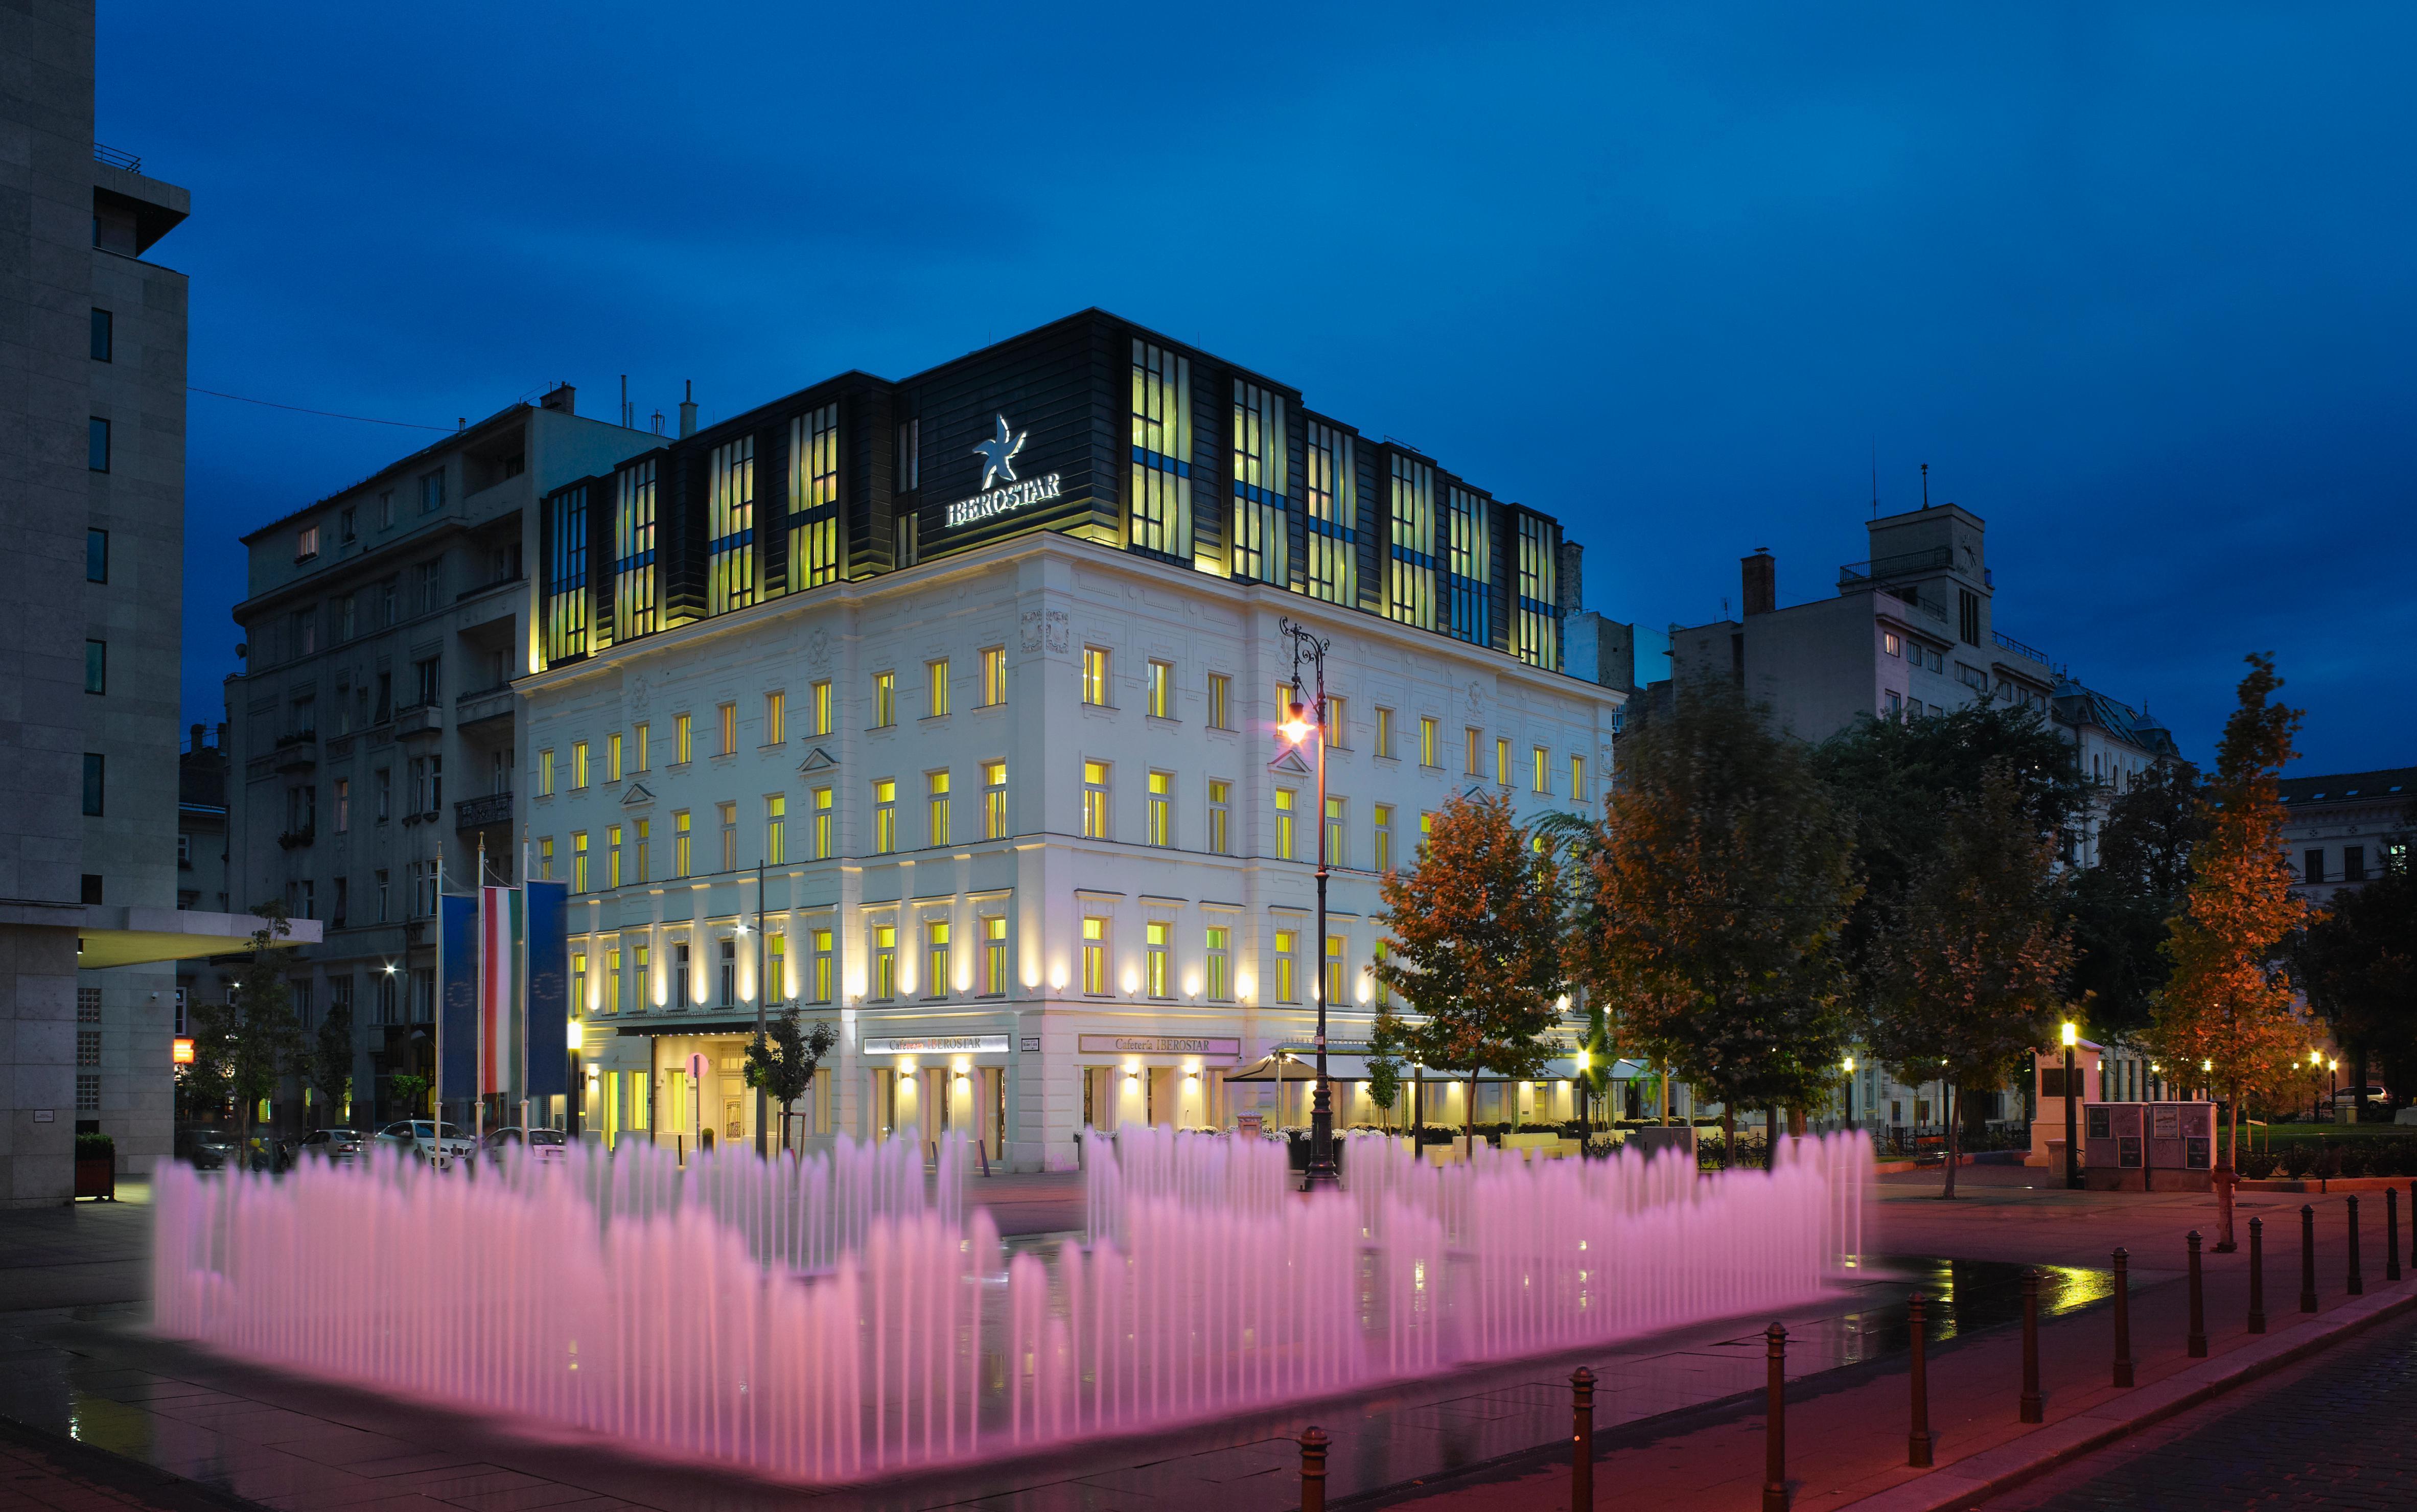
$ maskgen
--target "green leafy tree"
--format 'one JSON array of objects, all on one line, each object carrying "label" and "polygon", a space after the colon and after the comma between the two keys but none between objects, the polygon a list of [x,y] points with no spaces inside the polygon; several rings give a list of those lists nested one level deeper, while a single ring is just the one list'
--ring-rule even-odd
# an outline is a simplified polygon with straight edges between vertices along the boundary
[{"label": "green leafy tree", "polygon": [[818,1020],[810,1031],[803,1028],[799,1010],[792,1004],[770,1020],[766,1032],[759,1033],[748,1047],[743,1074],[747,1085],[761,1089],[781,1110],[784,1125],[797,1101],[812,1084],[819,1062],[837,1043],[830,1024]]},{"label": "green leafy tree", "polygon": [[1593,1001],[1618,1006],[1619,1040],[1720,1099],[1725,1147],[1734,1151],[1737,1107],[1805,1105],[1825,1093],[1849,1029],[1834,947],[1859,893],[1852,876],[1850,828],[1813,770],[1806,748],[1772,729],[1766,711],[1724,680],[1703,680],[1680,685],[1667,711],[1634,725],[1619,742],[1619,781],[1589,860],[1589,883],[1573,952],[1573,974]]},{"label": "green leafy tree", "polygon": [[196,1081],[220,1089],[238,1106],[238,1126],[248,1149],[257,1102],[272,1096],[285,1077],[303,1071],[303,1035],[293,1010],[291,990],[284,975],[292,947],[279,943],[292,932],[281,904],[273,901],[256,908],[265,924],[251,937],[251,955],[223,1003],[199,1005],[192,1013],[197,1068],[207,1072]]},{"label": "green leafy tree", "polygon": [[432,1078],[413,1073],[397,1073],[389,1077],[389,1086],[392,1095],[407,1118],[417,1118],[427,1115],[426,1100],[432,1089]]},{"label": "green leafy tree", "polygon": [[2112,799],[2097,844],[2097,864],[2071,875],[2069,899],[2075,949],[2069,997],[2088,1003],[2091,1030],[2101,1041],[2132,1042],[2144,1038],[2172,968],[2163,947],[2192,879],[2191,851],[2204,834],[2199,773],[2192,763],[2168,759],[2139,772],[2126,790]]},{"label": "green leafy tree", "polygon": [[2273,701],[2282,685],[2271,655],[2253,653],[2219,744],[2215,771],[2200,802],[2206,831],[2192,851],[2193,875],[2182,909],[2172,919],[2165,950],[2173,971],[2155,1013],[2151,1039],[2164,1056],[2184,1066],[2202,1066],[2206,1084],[2223,1091],[2231,1110],[2230,1128],[2222,1151],[2222,1245],[2231,1245],[2229,1189],[2243,1096],[2268,1097],[2298,1085],[2308,1027],[2294,1011],[2294,990],[2281,955],[2287,941],[2309,920],[2309,906],[2295,890],[2285,852],[2278,774],[2291,756],[2301,712]]},{"label": "green leafy tree", "polygon": [[1580,1064],[1576,1084],[1584,1105],[1580,1119],[1590,1128],[1596,1107],[1603,1107],[1609,1094],[1612,1074],[1619,1057],[1609,1013],[1598,1003],[1590,1003],[1586,1009],[1586,1031],[1581,1045]]},{"label": "green leafy tree", "polygon": [[350,1098],[354,1057],[352,1008],[348,1000],[333,1001],[315,1032],[306,1070],[323,1109],[322,1125],[337,1117]]},{"label": "green leafy tree", "polygon": [[1976,797],[1949,800],[1937,844],[1911,876],[1870,956],[1868,977],[1873,1014],[1865,1037],[1872,1051],[1908,1086],[1938,1077],[1947,1087],[1947,1159],[1941,1197],[1954,1197],[1959,1126],[1953,1106],[1958,1089],[2002,1086],[2045,1040],[2069,967],[2070,946],[2056,883],[2054,842],[2025,812],[2022,781],[2011,765],[1990,768]]},{"label": "green leafy tree", "polygon": [[1368,1097],[1383,1112],[1387,1128],[1402,1090],[1402,1020],[1386,1006],[1378,1011],[1372,1029],[1369,1053],[1366,1058]]},{"label": "green leafy tree", "polygon": [[1530,833],[1514,823],[1508,795],[1453,798],[1435,817],[1413,869],[1389,874],[1380,883],[1387,910],[1379,917],[1391,940],[1375,973],[1409,1008],[1400,1037],[1402,1048],[1421,1064],[1467,1077],[1467,1134],[1473,1145],[1476,1078],[1481,1070],[1517,1079],[1541,1076],[1552,1053],[1543,1037],[1553,1027],[1564,981],[1557,871],[1550,847],[1538,848]]},{"label": "green leafy tree", "polygon": [[2307,926],[2293,955],[2311,1008],[2324,1016],[2335,1038],[2357,1062],[2356,1084],[2364,1085],[2366,1067],[2377,1061],[2396,1101],[2406,1103],[2412,1081],[2417,1081],[2417,876],[2396,869],[2360,887],[2337,892],[2326,915]]}]

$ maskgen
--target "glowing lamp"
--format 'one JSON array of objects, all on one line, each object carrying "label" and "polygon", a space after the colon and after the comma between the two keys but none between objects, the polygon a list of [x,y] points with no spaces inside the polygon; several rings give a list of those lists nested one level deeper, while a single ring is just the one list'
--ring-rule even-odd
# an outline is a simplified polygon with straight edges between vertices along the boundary
[{"label": "glowing lamp", "polygon": [[2077,1046],[2078,1041],[2077,1025],[2068,1020],[2061,1023],[2060,1035],[2060,1043],[2067,1047]]},{"label": "glowing lamp", "polygon": [[385,965],[384,970],[385,974],[391,976],[397,974],[398,967],[393,963],[389,962]]},{"label": "glowing lamp", "polygon": [[2202,1060],[2202,1071],[2212,1073],[2212,1058]]},{"label": "glowing lamp", "polygon": [[582,1022],[575,1018],[567,1019],[567,1048],[573,1050],[581,1049],[584,1045],[584,1031]]},{"label": "glowing lamp", "polygon": [[1850,1055],[1844,1059],[1843,1065],[1845,1072],[1850,1076],[1856,1069],[1855,1058]]},{"label": "glowing lamp", "polygon": [[172,1063],[177,1065],[190,1065],[195,1062],[195,1041],[190,1036],[177,1036],[172,1040]]},{"label": "glowing lamp", "polygon": [[1308,712],[1303,704],[1296,701],[1289,704],[1286,721],[1279,725],[1279,731],[1294,745],[1302,744],[1318,726],[1308,719]]},{"label": "glowing lamp", "polygon": [[1575,1063],[1578,1070],[1583,1072],[1589,1068],[1590,1061],[1590,1052],[1587,1049],[1582,1047],[1575,1053]]}]

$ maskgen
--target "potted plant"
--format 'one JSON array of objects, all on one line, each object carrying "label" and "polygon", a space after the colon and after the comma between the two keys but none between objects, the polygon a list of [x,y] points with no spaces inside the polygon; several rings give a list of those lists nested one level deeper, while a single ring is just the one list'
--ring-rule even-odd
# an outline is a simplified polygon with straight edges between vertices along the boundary
[{"label": "potted plant", "polygon": [[102,1200],[114,1200],[114,1138],[104,1133],[88,1133],[76,1136],[74,1198],[91,1198]]}]

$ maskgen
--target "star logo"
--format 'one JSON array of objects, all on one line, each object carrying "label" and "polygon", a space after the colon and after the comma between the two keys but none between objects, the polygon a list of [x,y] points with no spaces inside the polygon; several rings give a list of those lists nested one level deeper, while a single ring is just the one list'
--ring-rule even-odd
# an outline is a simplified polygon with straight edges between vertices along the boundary
[{"label": "star logo", "polygon": [[974,454],[984,457],[984,470],[981,488],[986,491],[1001,474],[1011,482],[1018,480],[1011,464],[1023,448],[1028,433],[1013,432],[1002,415],[997,418],[996,436],[973,448]]}]

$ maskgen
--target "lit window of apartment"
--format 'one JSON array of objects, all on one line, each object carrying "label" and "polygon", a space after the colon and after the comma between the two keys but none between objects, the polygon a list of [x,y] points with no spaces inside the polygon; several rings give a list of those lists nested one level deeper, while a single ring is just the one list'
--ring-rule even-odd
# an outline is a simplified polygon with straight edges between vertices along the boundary
[{"label": "lit window of apartment", "polygon": [[1282,395],[1238,377],[1234,382],[1233,429],[1231,571],[1235,578],[1284,586],[1289,582],[1289,466],[1286,404]]},{"label": "lit window of apartment", "polygon": [[613,547],[613,639],[616,645],[653,632],[657,627],[656,594],[656,460],[648,459],[616,472]]},{"label": "lit window of apartment", "polygon": [[1081,673],[1082,682],[1082,702],[1087,705],[1105,707],[1110,705],[1110,652],[1105,649],[1087,647],[1084,649]]},{"label": "lit window of apartment", "polygon": [[841,481],[837,405],[827,405],[793,418],[789,435],[789,463],[786,591],[797,592],[836,581],[839,574],[839,496]]},{"label": "lit window of apartment", "polygon": [[634,725],[634,759],[632,769],[635,772],[642,773],[650,771],[650,725],[641,721]]},{"label": "lit window of apartment", "polygon": [[813,789],[813,860],[830,860],[834,854],[835,790],[828,786]]},{"label": "lit window of apartment", "polygon": [[768,864],[777,865],[785,863],[785,795],[775,794],[767,796],[767,834],[764,859]]},{"label": "lit window of apartment", "polygon": [[1231,808],[1231,783],[1226,781],[1211,780],[1208,783],[1207,849],[1213,854],[1229,854],[1229,830]]},{"label": "lit window of apartment", "polygon": [[768,745],[785,744],[785,694],[780,690],[765,694],[764,723],[764,743]]},{"label": "lit window of apartment", "polygon": [[814,681],[811,686],[813,734],[819,737],[830,735],[834,727],[834,715],[832,685],[828,680]]},{"label": "lit window of apartment", "polygon": [[1081,817],[1083,837],[1103,839],[1109,838],[1108,788],[1110,763],[1086,760],[1083,765],[1083,784]]},{"label": "lit window of apartment", "polygon": [[1163,661],[1153,660],[1148,663],[1145,694],[1147,715],[1157,718],[1174,718],[1173,665]]},{"label": "lit window of apartment", "polygon": [[573,790],[585,789],[588,785],[588,743],[583,741],[572,743],[571,786]]},{"label": "lit window of apartment", "polygon": [[1438,767],[1437,754],[1439,728],[1439,723],[1436,718],[1423,716],[1420,719],[1420,762],[1422,768],[1435,769]]},{"label": "lit window of apartment", "polygon": [[1174,924],[1151,920],[1145,924],[1145,993],[1149,998],[1162,1000],[1173,997],[1170,945]]},{"label": "lit window of apartment", "polygon": [[623,759],[623,737],[618,731],[608,736],[606,744],[607,752],[607,782],[616,784],[622,780]]},{"label": "lit window of apartment", "polygon": [[1171,812],[1174,778],[1170,772],[1152,771],[1147,776],[1145,844],[1163,848],[1173,846]]},{"label": "lit window of apartment", "polygon": [[1375,752],[1376,756],[1390,758],[1393,756],[1394,710],[1379,705],[1376,710]]},{"label": "lit window of apartment", "polygon": [[1208,927],[1205,934],[1204,994],[1211,1001],[1230,1001],[1232,994],[1230,966],[1230,929],[1223,926]]},{"label": "lit window of apartment", "polygon": [[1903,652],[1903,641],[1896,632],[1883,632],[1883,644],[1885,654],[1893,657],[1900,657]]},{"label": "lit window of apartment", "polygon": [[722,870],[726,873],[737,868],[737,806],[736,802],[721,802],[717,806],[722,840]]},{"label": "lit window of apartment", "polygon": [[1558,527],[1540,515],[1516,513],[1516,557],[1510,649],[1514,656],[1532,665],[1554,670],[1560,665],[1560,616],[1558,586]]},{"label": "lit window of apartment", "polygon": [[877,854],[892,853],[896,848],[896,782],[892,779],[878,779],[872,784],[874,813],[874,852]]},{"label": "lit window of apartment", "polygon": [[1296,812],[1296,791],[1290,787],[1278,787],[1275,793],[1275,854],[1278,859],[1294,860],[1294,833]]},{"label": "lit window of apartment", "polygon": [[1326,832],[1325,836],[1326,853],[1330,865],[1347,866],[1347,851],[1345,848],[1345,827],[1346,799],[1330,795],[1326,799],[1325,813]]},{"label": "lit window of apartment", "polygon": [[1207,723],[1212,728],[1231,730],[1232,726],[1230,711],[1230,675],[1211,672],[1208,678],[1208,709]]},{"label": "lit window of apartment", "polygon": [[938,919],[925,920],[925,979],[923,983],[923,996],[929,999],[944,998],[950,992],[952,983],[950,925],[949,921]]},{"label": "lit window of apartment", "polygon": [[675,763],[685,766],[691,762],[692,756],[692,720],[689,713],[684,712],[675,715]]},{"label": "lit window of apartment", "polygon": [[548,747],[539,752],[538,770],[538,796],[550,797],[555,794],[555,752]]},{"label": "lit window of apartment", "polygon": [[871,929],[872,942],[869,997],[876,1000],[890,1000],[896,997],[896,958],[897,932],[895,924],[874,924]]},{"label": "lit window of apartment", "polygon": [[1326,699],[1323,739],[1330,747],[1336,749],[1349,749],[1349,736],[1345,699],[1329,694]]},{"label": "lit window of apartment", "polygon": [[949,659],[939,659],[926,663],[927,685],[927,717],[938,718],[950,713],[950,664]]},{"label": "lit window of apartment", "polygon": [[754,523],[752,436],[744,436],[711,451],[708,479],[708,614],[721,614],[756,603],[759,587]]},{"label": "lit window of apartment", "polygon": [[1531,790],[1537,794],[1548,794],[1550,771],[1549,753],[1546,747],[1537,746],[1531,749]]},{"label": "lit window of apartment", "polygon": [[987,915],[982,920],[984,959],[983,996],[1003,998],[1008,990],[1009,977],[1008,922],[1003,915]]},{"label": "lit window of apartment", "polygon": [[766,987],[764,996],[768,1001],[789,1001],[794,996],[794,985],[789,973],[785,935],[782,933],[767,933],[764,942],[766,954]]},{"label": "lit window of apartment", "polygon": [[1323,982],[1324,1000],[1330,1004],[1346,1003],[1349,1000],[1345,985],[1345,936],[1335,934],[1326,938]]},{"label": "lit window of apartment", "polygon": [[[552,880],[555,876],[555,842],[551,835],[539,840],[540,876],[541,879]],[[385,922],[382,910],[377,922]],[[381,893],[381,908],[384,902]]]},{"label": "lit window of apartment", "polygon": [[945,770],[927,773],[927,815],[929,833],[928,845],[935,848],[952,845],[951,811],[951,781],[950,772]]},{"label": "lit window of apartment", "polygon": [[895,722],[895,692],[894,672],[883,671],[872,675],[872,728],[891,727]]},{"label": "lit window of apartment", "polygon": [[650,820],[643,817],[633,820],[634,881],[643,884],[650,881]]},{"label": "lit window of apartment", "polygon": [[1273,945],[1275,989],[1275,1001],[1282,1003],[1298,1002],[1296,954],[1298,938],[1297,930],[1280,929],[1273,932]]},{"label": "lit window of apartment", "polygon": [[1586,780],[1586,764],[1584,756],[1573,754],[1570,758],[1570,789],[1569,796],[1573,802],[1581,802],[1589,801]]},{"label": "lit window of apartment", "polygon": [[692,873],[692,823],[690,812],[675,811],[673,817],[675,826],[674,837],[675,847],[673,876],[676,878],[686,878]]},{"label": "lit window of apartment", "polygon": [[983,808],[984,818],[983,838],[993,840],[1004,838],[1008,834],[1007,783],[1007,763],[1003,760],[986,762],[983,767],[984,781]]},{"label": "lit window of apartment", "polygon": [[1007,703],[1007,656],[1004,647],[986,648],[980,651],[982,700],[983,707],[997,707]]},{"label": "lit window of apartment", "polygon": [[1384,610],[1389,619],[1426,629],[1435,629],[1435,481],[1433,469],[1428,464],[1396,453],[1391,457],[1391,528]]},{"label": "lit window of apartment", "polygon": [[604,856],[608,888],[616,889],[623,885],[623,832],[620,824],[607,826],[605,833],[605,846]]},{"label": "lit window of apartment", "polygon": [[1481,729],[1467,726],[1465,730],[1465,775],[1479,776],[1482,771],[1482,733]]},{"label": "lit window of apartment", "polygon": [[1189,561],[1193,557],[1191,407],[1188,358],[1137,339],[1132,343],[1130,438],[1132,542],[1135,547]]},{"label": "lit window of apartment", "polygon": [[1512,769],[1511,741],[1507,737],[1497,737],[1495,743],[1495,781],[1497,786],[1506,788],[1511,786],[1510,773]]},{"label": "lit window of apartment", "polygon": [[1306,423],[1303,532],[1307,550],[1306,588],[1311,597],[1336,603],[1356,604],[1357,519],[1355,442],[1351,435],[1312,420]]},{"label": "lit window of apartment", "polygon": [[816,929],[809,932],[812,950],[812,965],[810,976],[812,1000],[817,1003],[830,1003],[833,1000],[835,985],[834,933],[831,929]]},{"label": "lit window of apartment", "polygon": [[737,742],[737,706],[736,702],[726,702],[717,706],[717,756],[731,756],[736,754]]},{"label": "lit window of apartment", "polygon": [[1376,804],[1372,810],[1373,868],[1380,873],[1392,871],[1392,832],[1393,806],[1389,804]]},{"label": "lit window of apartment", "polygon": [[1087,915],[1082,922],[1083,959],[1083,992],[1090,996],[1108,995],[1107,919],[1097,915]]},{"label": "lit window of apartment", "polygon": [[591,891],[590,884],[588,834],[585,832],[574,832],[572,835],[572,891],[585,893]]}]

